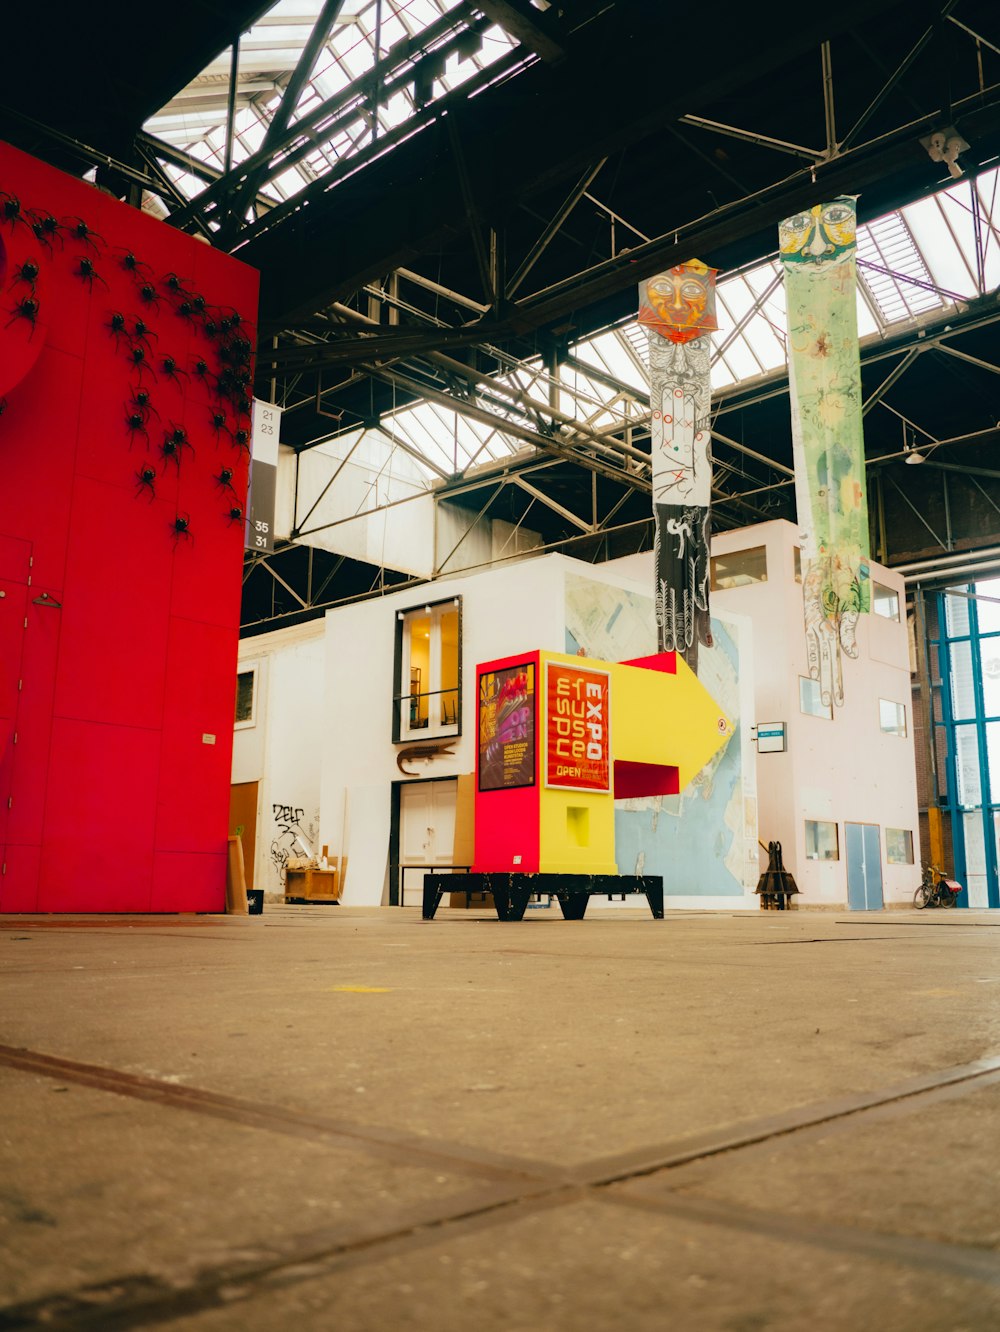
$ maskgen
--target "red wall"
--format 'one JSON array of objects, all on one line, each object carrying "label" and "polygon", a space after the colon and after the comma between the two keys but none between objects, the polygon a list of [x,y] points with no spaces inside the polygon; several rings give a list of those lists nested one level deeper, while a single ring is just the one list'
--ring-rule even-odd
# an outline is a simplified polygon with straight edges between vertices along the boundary
[{"label": "red wall", "polygon": [[[243,386],[257,300],[257,272],[0,142],[0,593],[0,911],[218,911],[223,909],[243,532],[229,509],[246,504],[247,454],[233,436],[249,425]],[[187,432],[177,465],[160,450],[174,426]],[[31,226],[47,214],[59,228],[41,240]],[[129,430],[125,416],[141,409],[145,433]],[[138,483],[143,466],[155,469],[154,493]],[[138,317],[152,330],[144,342],[131,331]],[[24,300],[38,302],[35,322],[19,311]],[[148,367],[139,372],[130,356],[142,346]],[[127,332],[113,333],[113,314],[126,316]],[[140,389],[151,395],[145,410],[131,404]],[[171,377],[161,363],[169,355],[182,373]],[[231,492],[217,480],[224,468],[232,470]],[[36,278],[19,277],[25,263],[38,267]],[[171,290],[169,274],[179,275],[184,290]],[[188,521],[188,536],[176,532],[178,516]],[[154,288],[154,301],[144,301],[140,287]],[[90,236],[73,234],[82,218]],[[146,267],[126,267],[128,253]]]}]

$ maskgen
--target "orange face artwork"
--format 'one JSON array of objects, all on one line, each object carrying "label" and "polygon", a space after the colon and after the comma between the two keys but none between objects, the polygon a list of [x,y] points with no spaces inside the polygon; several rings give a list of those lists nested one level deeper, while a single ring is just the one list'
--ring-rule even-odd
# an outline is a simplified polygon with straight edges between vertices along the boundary
[{"label": "orange face artwork", "polygon": [[715,271],[696,259],[653,277],[640,286],[639,323],[673,342],[683,343],[718,327],[715,315]]}]

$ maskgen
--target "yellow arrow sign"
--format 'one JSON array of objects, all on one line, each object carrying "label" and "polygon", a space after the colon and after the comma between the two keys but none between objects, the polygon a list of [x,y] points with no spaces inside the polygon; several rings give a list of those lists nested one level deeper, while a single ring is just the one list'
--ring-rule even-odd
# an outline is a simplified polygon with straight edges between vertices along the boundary
[{"label": "yellow arrow sign", "polygon": [[682,791],[734,733],[734,726],[679,654],[675,654],[674,673],[627,663],[611,663],[544,652],[543,659],[610,673],[611,679],[611,754],[616,761],[677,767]]}]

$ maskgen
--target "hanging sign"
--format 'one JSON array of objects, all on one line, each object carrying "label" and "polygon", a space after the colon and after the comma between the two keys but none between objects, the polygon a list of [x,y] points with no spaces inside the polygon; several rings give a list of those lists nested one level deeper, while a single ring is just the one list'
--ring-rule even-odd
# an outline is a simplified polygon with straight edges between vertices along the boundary
[{"label": "hanging sign", "polygon": [[758,723],[756,727],[756,737],[758,753],[785,752],[787,747],[786,742],[786,730],[784,721]]},{"label": "hanging sign", "polygon": [[611,790],[610,749],[610,673],[554,662],[546,662],[546,786],[606,792]]},{"label": "hanging sign", "polygon": [[274,551],[274,527],[280,427],[282,408],[254,398],[252,409],[251,460],[245,547],[262,553]]}]

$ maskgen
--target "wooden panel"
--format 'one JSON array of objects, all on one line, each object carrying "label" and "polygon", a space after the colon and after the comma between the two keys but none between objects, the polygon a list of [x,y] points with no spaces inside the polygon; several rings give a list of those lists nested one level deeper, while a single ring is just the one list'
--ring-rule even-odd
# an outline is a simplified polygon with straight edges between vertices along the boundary
[{"label": "wooden panel", "polygon": [[229,831],[232,836],[238,828],[242,828],[241,839],[242,844],[245,882],[248,889],[253,889],[255,864],[258,799],[259,782],[252,782],[233,784],[230,790],[230,806]]}]

